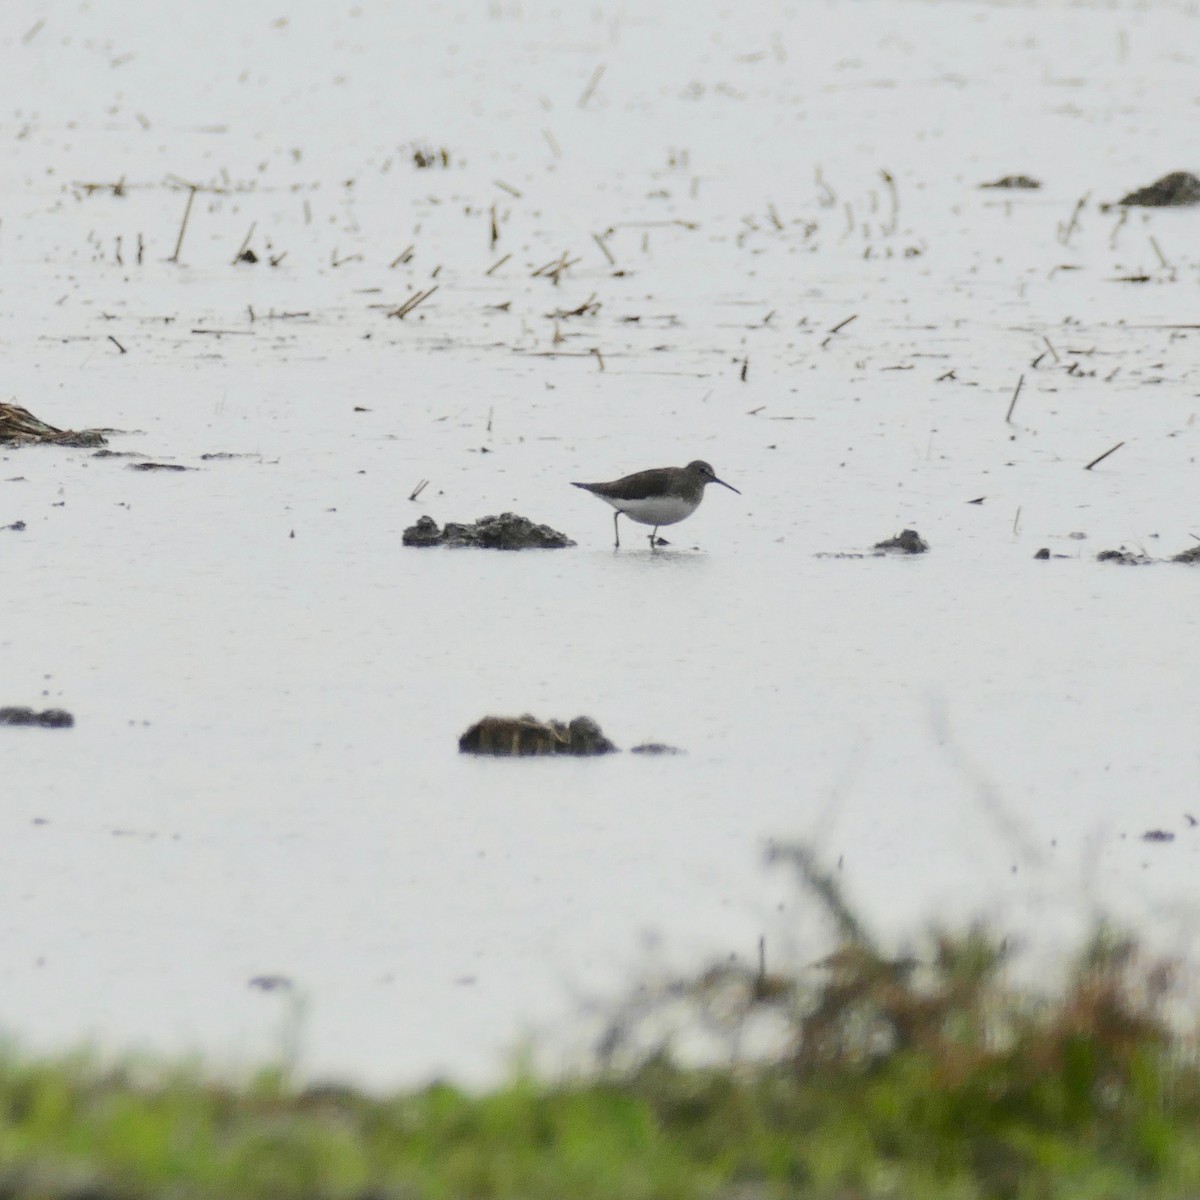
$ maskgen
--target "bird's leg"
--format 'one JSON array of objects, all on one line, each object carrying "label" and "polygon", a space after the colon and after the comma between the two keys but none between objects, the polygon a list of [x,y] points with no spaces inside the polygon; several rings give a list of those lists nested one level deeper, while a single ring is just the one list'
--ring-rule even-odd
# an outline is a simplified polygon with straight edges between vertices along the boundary
[{"label": "bird's leg", "polygon": [[614,512],[615,549],[620,547],[619,536],[619,528],[618,524],[619,516],[621,515],[619,510]]},{"label": "bird's leg", "polygon": [[658,526],[655,525],[650,536],[650,544],[652,549],[655,548],[657,542]]}]

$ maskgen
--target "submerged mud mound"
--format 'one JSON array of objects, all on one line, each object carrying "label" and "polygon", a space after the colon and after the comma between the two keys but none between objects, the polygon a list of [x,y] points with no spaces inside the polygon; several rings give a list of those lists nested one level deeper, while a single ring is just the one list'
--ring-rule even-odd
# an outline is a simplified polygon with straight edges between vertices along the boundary
[{"label": "submerged mud mound", "polygon": [[1186,206],[1200,204],[1200,179],[1189,172],[1177,171],[1165,175],[1151,184],[1131,192],[1117,202],[1122,206],[1140,206],[1153,207]]},{"label": "submerged mud mound", "polygon": [[1131,550],[1125,547],[1117,549],[1111,549],[1100,551],[1096,556],[1097,562],[1113,562],[1122,565],[1145,565],[1156,561],[1143,552]]},{"label": "submerged mud mound", "polygon": [[498,516],[484,516],[471,525],[449,522],[442,530],[430,516],[423,516],[403,533],[403,544],[407,546],[426,547],[432,546],[471,547],[507,550],[517,550],[533,548],[565,548],[575,546],[575,542],[562,533],[544,524],[536,524],[527,518],[513,513],[503,513]]},{"label": "submerged mud mound", "polygon": [[459,739],[460,753],[500,756],[521,756],[563,754],[577,756],[594,756],[616,751],[617,747],[607,739],[597,723],[589,717],[578,716],[567,724],[554,720],[542,722],[528,714],[516,718],[491,716],[484,718],[469,728]]},{"label": "submerged mud mound", "polygon": [[58,429],[44,422],[22,407],[14,404],[0,403],[0,444],[15,446],[35,444],[56,444],[70,447],[89,448],[106,445],[106,440],[101,430],[95,429],[78,431]]},{"label": "submerged mud mound", "polygon": [[1196,545],[1167,558],[1155,558],[1141,550],[1131,550],[1124,546],[1119,548],[1101,551],[1095,556],[1098,562],[1113,562],[1123,565],[1145,565],[1160,562],[1172,562],[1193,565],[1200,564],[1200,545]]},{"label": "submerged mud mound", "polygon": [[66,710],[53,708],[39,712],[24,706],[0,706],[0,726],[39,726],[47,728],[71,728],[74,724],[74,716]]},{"label": "submerged mud mound", "polygon": [[913,555],[928,552],[929,546],[916,530],[905,529],[898,535],[875,544],[873,550],[884,553],[893,553]]},{"label": "submerged mud mound", "polygon": [[853,559],[877,558],[892,555],[918,555],[929,551],[929,545],[915,530],[907,529],[894,537],[875,543],[869,552],[858,551],[852,552],[818,552],[813,556],[818,558]]},{"label": "submerged mud mound", "polygon": [[980,188],[986,189],[1039,190],[1042,185],[1040,181],[1024,174],[1004,176],[993,181],[980,184]]}]

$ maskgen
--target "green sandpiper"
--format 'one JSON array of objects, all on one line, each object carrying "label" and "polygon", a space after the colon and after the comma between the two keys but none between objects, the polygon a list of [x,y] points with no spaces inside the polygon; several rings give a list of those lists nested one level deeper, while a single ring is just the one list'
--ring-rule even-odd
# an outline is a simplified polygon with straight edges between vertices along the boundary
[{"label": "green sandpiper", "polygon": [[669,467],[644,470],[610,482],[572,484],[600,498],[617,510],[614,515],[615,547],[620,547],[618,520],[622,513],[637,522],[654,527],[649,540],[652,547],[656,546],[659,527],[679,522],[691,515],[700,504],[706,484],[717,483],[741,495],[737,489],[717,477],[711,465],[701,460],[695,460],[682,467]]}]

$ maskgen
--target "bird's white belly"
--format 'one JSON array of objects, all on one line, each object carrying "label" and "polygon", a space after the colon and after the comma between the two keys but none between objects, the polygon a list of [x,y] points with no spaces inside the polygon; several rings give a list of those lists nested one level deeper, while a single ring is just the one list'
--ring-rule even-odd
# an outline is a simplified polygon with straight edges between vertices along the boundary
[{"label": "bird's white belly", "polygon": [[663,526],[674,524],[688,517],[698,507],[698,501],[694,502],[679,497],[668,496],[633,500],[604,498],[613,506],[633,520],[646,525]]}]

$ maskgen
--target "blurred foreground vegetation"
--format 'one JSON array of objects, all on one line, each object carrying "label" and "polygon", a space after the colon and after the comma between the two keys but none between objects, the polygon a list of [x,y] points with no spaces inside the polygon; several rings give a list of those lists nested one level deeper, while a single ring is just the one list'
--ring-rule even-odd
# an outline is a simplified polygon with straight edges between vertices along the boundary
[{"label": "blurred foreground vegetation", "polygon": [[764,1197],[863,1198],[1189,1198],[1200,1196],[1200,1062],[1170,964],[1148,959],[1133,941],[1101,931],[1088,942],[1054,994],[1036,996],[1005,981],[1006,946],[983,931],[929,936],[926,953],[898,959],[878,949],[803,849],[784,851],[834,919],[840,948],[797,978],[734,966],[719,966],[669,989],[671,1003],[690,1006],[698,1023],[748,1024],[766,1017],[780,1033],[768,1061],[699,1068],[679,1064],[665,1042],[634,1052],[635,1029],[664,998],[643,999],[615,1019],[593,1074],[563,1083],[523,1077],[483,1095],[440,1084],[383,1098],[336,1086],[305,1087],[272,1069],[239,1086],[215,1081],[193,1067],[99,1064],[81,1056],[42,1060],[0,1051],[0,1197],[141,1198],[517,1198]]}]

